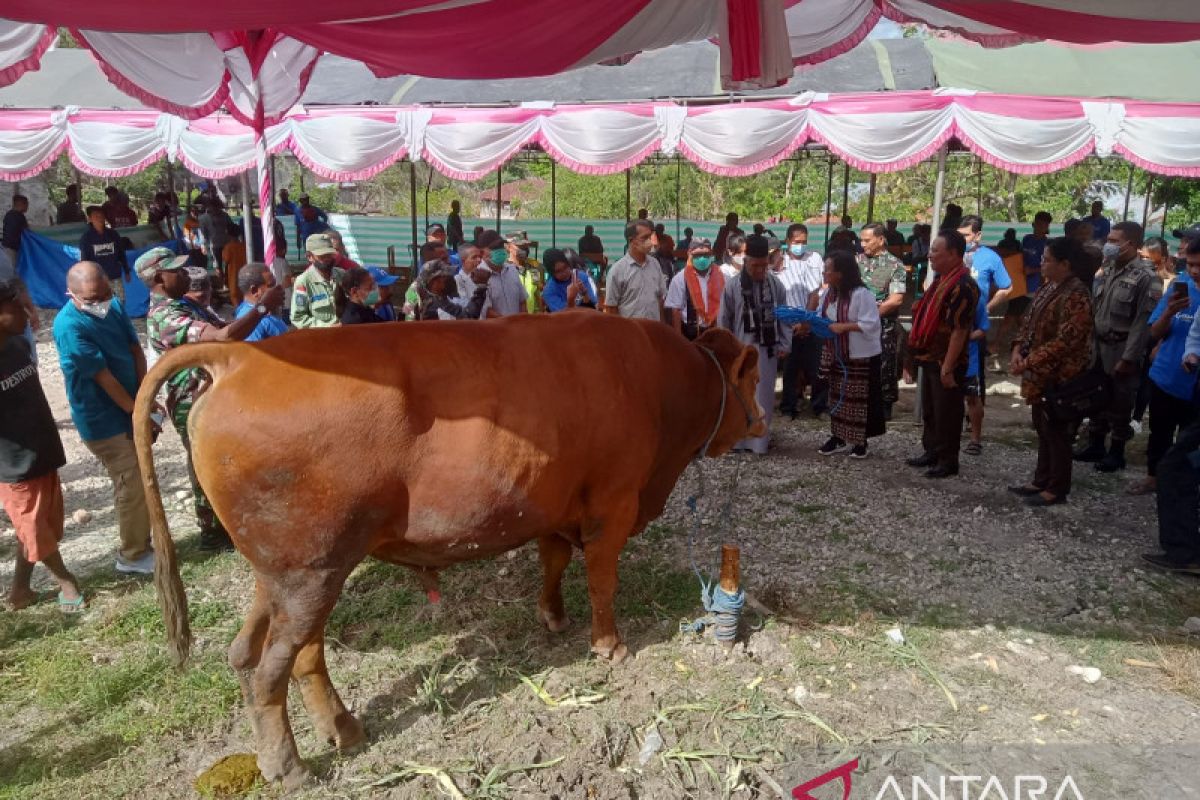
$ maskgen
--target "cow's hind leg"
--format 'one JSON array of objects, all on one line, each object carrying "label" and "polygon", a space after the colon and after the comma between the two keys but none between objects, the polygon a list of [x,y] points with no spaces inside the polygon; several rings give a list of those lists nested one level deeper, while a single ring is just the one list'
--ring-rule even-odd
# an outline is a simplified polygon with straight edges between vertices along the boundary
[{"label": "cow's hind leg", "polygon": [[620,664],[628,655],[628,649],[623,642],[616,626],[613,605],[617,583],[617,568],[619,555],[629,537],[637,512],[636,497],[626,501],[617,501],[610,504],[603,519],[585,522],[582,534],[592,616],[592,652]]},{"label": "cow's hind leg", "polygon": [[231,645],[228,654],[229,662],[238,677],[245,705],[248,712],[256,740],[259,734],[257,717],[254,713],[255,703],[253,677],[260,660],[270,621],[270,603],[261,578],[256,576],[254,600],[246,616],[243,626]]},{"label": "cow's hind leg", "polygon": [[340,592],[348,569],[330,570],[299,569],[279,575],[264,576],[263,583],[270,600],[270,621],[261,657],[251,682],[252,709],[257,740],[257,757],[259,769],[268,781],[282,780],[286,788],[296,788],[307,776],[307,771],[299,757],[287,712],[288,681],[300,650],[321,633]]},{"label": "cow's hind leg", "polygon": [[347,710],[332,684],[326,667],[324,649],[324,625],[321,630],[307,643],[302,647],[296,658],[292,673],[300,688],[305,707],[318,733],[342,752],[351,749],[365,741],[365,735],[361,724]]},{"label": "cow's hind leg", "polygon": [[538,605],[539,618],[550,631],[557,633],[564,631],[569,625],[570,621],[566,614],[561,593],[561,579],[570,562],[572,555],[572,544],[557,534],[541,537],[538,541],[539,556],[543,566],[544,578],[543,590]]}]

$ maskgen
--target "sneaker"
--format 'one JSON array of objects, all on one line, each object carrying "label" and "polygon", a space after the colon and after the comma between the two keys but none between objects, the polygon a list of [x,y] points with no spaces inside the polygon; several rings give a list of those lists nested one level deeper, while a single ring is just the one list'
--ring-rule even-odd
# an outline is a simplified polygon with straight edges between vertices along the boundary
[{"label": "sneaker", "polygon": [[116,559],[115,569],[118,573],[131,574],[152,575],[154,571],[155,561],[154,551],[148,551],[145,555],[138,559],[133,561],[129,561],[118,555]]},{"label": "sneaker", "polygon": [[829,456],[842,451],[848,447],[846,442],[835,436],[831,436],[824,445],[819,448],[817,452],[822,455]]},{"label": "sneaker", "polygon": [[863,459],[867,458],[868,452],[866,444],[860,444],[853,447],[849,455],[850,458],[859,459]]},{"label": "sneaker", "polygon": [[1130,425],[1135,434],[1140,434],[1143,430],[1143,426],[1141,420],[1131,420]]}]

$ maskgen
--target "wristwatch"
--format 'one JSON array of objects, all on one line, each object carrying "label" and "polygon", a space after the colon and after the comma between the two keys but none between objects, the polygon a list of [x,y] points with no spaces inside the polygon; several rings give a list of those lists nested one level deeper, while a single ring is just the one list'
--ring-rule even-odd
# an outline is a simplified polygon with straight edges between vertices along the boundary
[{"label": "wristwatch", "polygon": [[255,309],[260,315],[265,316],[269,314],[267,307],[263,304],[260,303],[255,306]]}]

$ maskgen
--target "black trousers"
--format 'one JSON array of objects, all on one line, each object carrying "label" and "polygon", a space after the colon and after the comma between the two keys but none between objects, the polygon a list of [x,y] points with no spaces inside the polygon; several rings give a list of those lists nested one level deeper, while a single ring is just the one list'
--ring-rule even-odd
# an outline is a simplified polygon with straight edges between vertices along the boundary
[{"label": "black trousers", "polygon": [[794,337],[792,349],[781,366],[783,382],[780,406],[781,413],[793,413],[798,409],[802,396],[800,389],[800,376],[802,372],[810,388],[811,406],[815,413],[828,409],[828,389],[827,382],[818,376],[823,340],[813,334],[802,338]]},{"label": "black trousers", "polygon": [[941,367],[939,363],[924,362],[918,365],[922,367],[921,392],[923,426],[922,443],[925,453],[936,457],[938,465],[957,470],[958,466],[964,415],[964,397],[965,369],[958,369],[955,373],[955,387],[948,389],[943,386],[940,375]]},{"label": "black trousers", "polygon": [[1158,462],[1157,495],[1160,545],[1170,559],[1175,561],[1193,563],[1200,562],[1200,471],[1191,459],[1200,447],[1200,421],[1196,421],[1183,430],[1174,444]]},{"label": "black trousers", "polygon": [[1058,497],[1068,495],[1071,489],[1072,471],[1071,421],[1067,419],[1059,419],[1050,414],[1046,403],[1038,403],[1032,406],[1032,422],[1038,436],[1038,457],[1032,484]]},{"label": "black trousers", "polygon": [[1195,404],[1178,398],[1164,391],[1152,381],[1148,381],[1150,388],[1149,409],[1150,415],[1149,422],[1150,432],[1147,447],[1147,475],[1156,476],[1159,462],[1175,441],[1176,432],[1184,429],[1196,421],[1199,415]]}]

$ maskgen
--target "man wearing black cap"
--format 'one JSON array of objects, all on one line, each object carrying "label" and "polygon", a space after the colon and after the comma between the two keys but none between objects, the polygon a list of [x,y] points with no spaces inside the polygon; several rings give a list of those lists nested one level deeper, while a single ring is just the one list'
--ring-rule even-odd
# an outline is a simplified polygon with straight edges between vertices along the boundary
[{"label": "man wearing black cap", "polygon": [[690,340],[694,340],[707,329],[716,325],[720,317],[720,306],[725,284],[725,275],[718,269],[711,269],[715,260],[708,238],[692,237],[685,268],[671,279],[664,306],[670,311],[672,324],[675,330]]},{"label": "man wearing black cap", "polygon": [[769,242],[764,236],[752,235],[746,239],[745,261],[742,271],[734,278],[727,280],[722,299],[719,325],[731,331],[744,344],[757,347],[759,376],[757,399],[768,430],[762,437],[741,440],[734,448],[762,455],[767,453],[774,400],[778,359],[787,357],[792,341],[792,329],[777,318],[775,308],[785,303],[785,290],[778,278],[768,272]]},{"label": "man wearing black cap", "polygon": [[486,230],[479,236],[479,247],[484,256],[484,266],[491,271],[487,300],[483,307],[483,313],[488,317],[513,315],[527,312],[528,295],[525,286],[522,282],[516,265],[512,263],[507,241],[496,230]]},{"label": "man wearing black cap", "polygon": [[1177,228],[1172,231],[1173,237],[1180,240],[1176,255],[1176,262],[1180,269],[1185,268],[1186,262],[1186,252],[1188,247],[1191,242],[1200,240],[1200,222],[1189,225],[1184,228]]}]

